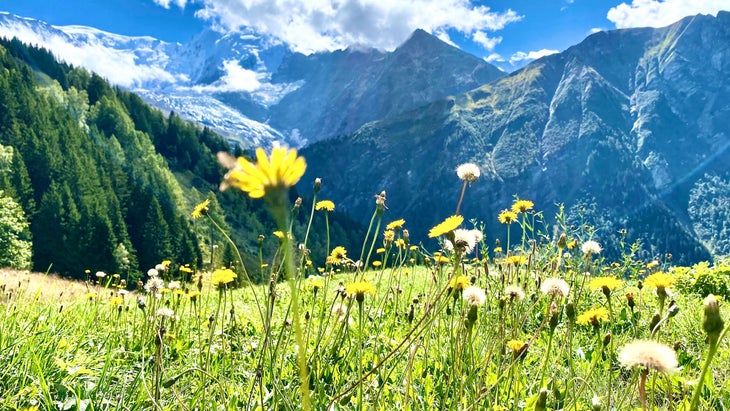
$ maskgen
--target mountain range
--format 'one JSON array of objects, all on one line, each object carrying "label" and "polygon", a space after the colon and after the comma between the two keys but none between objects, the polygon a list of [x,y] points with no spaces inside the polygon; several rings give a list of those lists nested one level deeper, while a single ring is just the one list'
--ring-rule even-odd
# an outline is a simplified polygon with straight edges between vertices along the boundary
[{"label": "mountain range", "polygon": [[[300,147],[309,164],[300,192],[308,192],[315,177],[323,178],[323,194],[335,201],[338,209],[365,223],[372,214],[375,193],[387,192],[388,217],[405,219],[414,241],[421,241],[428,229],[454,212],[461,187],[454,170],[460,163],[473,162],[481,168],[481,178],[468,187],[461,210],[468,219],[485,226],[490,242],[506,240],[506,227],[497,222],[497,214],[518,198],[533,200],[542,214],[534,215],[536,230],[542,221],[577,238],[593,238],[602,243],[609,258],[620,258],[632,243],[641,245],[633,258],[671,258],[682,264],[730,254],[730,153],[730,12],[721,12],[716,16],[693,15],[665,28],[622,29],[596,33],[563,52],[542,58],[509,75],[419,30],[393,52],[357,48],[309,55],[294,53],[272,39],[252,33],[218,33],[207,30],[184,44],[169,44],[148,37],[130,38],[79,27],[54,27],[35,20],[0,13],[0,34],[30,30],[39,38],[61,36],[82,48],[101,44],[105,49],[136,60],[145,69],[125,87],[135,90],[149,102],[224,132],[241,147],[283,143]],[[547,239],[558,233],[549,231],[539,238]]]},{"label": "mountain range", "polygon": [[[441,41],[422,30],[416,30],[408,40],[393,52],[385,52],[370,48],[354,47],[344,50],[306,55],[290,51],[286,46],[269,37],[250,32],[221,33],[207,29],[183,44],[166,42],[150,37],[129,37],[81,26],[53,26],[42,21],[0,12],[0,36],[17,37],[26,42],[50,45],[62,60],[78,60],[89,69],[122,75],[114,71],[132,67],[137,74],[121,85],[136,92],[156,107],[174,111],[182,117],[222,133],[233,143],[245,148],[283,144],[299,147],[312,142],[354,132],[365,123],[407,111],[441,98],[467,91],[505,75],[494,66]],[[118,67],[98,66],[98,53],[112,56],[121,63]]]},{"label": "mountain range", "polygon": [[561,53],[544,57],[507,76],[463,94],[443,99],[412,111],[365,125],[352,135],[308,145],[303,151],[310,164],[305,181],[321,176],[328,181],[328,194],[353,216],[363,222],[373,213],[373,194],[386,190],[393,219],[404,217],[416,238],[423,238],[426,230],[454,212],[461,185],[454,171],[458,164],[472,161],[481,168],[481,178],[468,187],[462,209],[465,216],[484,222],[488,231],[505,241],[505,227],[497,222],[498,213],[511,205],[515,197],[533,200],[548,222],[564,203],[569,228],[579,232],[587,225],[592,227],[590,232],[575,233],[600,240],[612,257],[620,257],[622,244],[641,242],[647,259],[673,252],[675,261],[692,262],[730,253],[728,245],[728,184],[730,165],[730,12],[720,12],[717,17],[700,15],[684,19],[668,27],[617,30],[597,33]]}]

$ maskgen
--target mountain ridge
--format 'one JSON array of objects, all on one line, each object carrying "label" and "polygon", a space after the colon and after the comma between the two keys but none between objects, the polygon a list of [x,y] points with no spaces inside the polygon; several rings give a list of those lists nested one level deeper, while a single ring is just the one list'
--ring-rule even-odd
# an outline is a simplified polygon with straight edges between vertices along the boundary
[{"label": "mountain ridge", "polygon": [[[498,80],[475,89],[366,126],[347,137],[306,147],[302,153],[313,161],[306,177],[329,176],[351,163],[333,185],[332,197],[343,203],[341,207],[362,221],[370,215],[372,195],[386,189],[392,210],[401,211],[394,218],[405,217],[416,238],[425,238],[425,230],[452,213],[459,184],[453,171],[459,163],[474,162],[482,168],[482,177],[468,189],[462,209],[465,215],[484,222],[504,240],[504,228],[496,223],[496,215],[511,204],[514,197],[533,199],[549,215],[557,211],[554,203],[564,203],[574,222],[584,219],[599,229],[612,257],[616,257],[620,242],[615,233],[628,228],[627,240],[644,242],[646,256],[675,252],[681,262],[695,261],[730,252],[724,249],[708,249],[713,241],[699,240],[697,232],[703,221],[689,212],[690,192],[702,184],[705,172],[726,179],[728,152],[717,150],[728,145],[730,127],[726,113],[730,113],[730,87],[724,79],[729,78],[730,13],[720,13],[718,17],[694,16],[661,29],[626,29],[594,34],[563,52],[544,57]],[[702,70],[706,59],[715,63],[712,70]],[[381,171],[366,162],[376,158]],[[357,153],[355,158],[344,153]]]}]

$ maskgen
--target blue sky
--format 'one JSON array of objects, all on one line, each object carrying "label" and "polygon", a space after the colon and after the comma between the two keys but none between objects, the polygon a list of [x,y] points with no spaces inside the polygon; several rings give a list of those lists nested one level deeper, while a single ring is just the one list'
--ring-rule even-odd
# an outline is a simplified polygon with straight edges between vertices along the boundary
[{"label": "blue sky", "polygon": [[62,5],[49,7],[49,0],[0,0],[0,10],[43,20],[55,25],[85,25],[115,33],[129,35],[148,35],[167,41],[183,42],[207,27],[227,30],[253,26],[258,32],[268,34],[290,45],[292,49],[304,52],[342,48],[352,44],[362,44],[383,49],[391,49],[402,43],[414,29],[422,28],[455,45],[508,71],[522,66],[537,57],[563,50],[581,41],[593,31],[638,26],[665,26],[685,16],[699,13],[716,14],[718,10],[730,10],[730,0],[502,0],[418,0],[404,1],[382,0],[218,0],[64,0]]}]

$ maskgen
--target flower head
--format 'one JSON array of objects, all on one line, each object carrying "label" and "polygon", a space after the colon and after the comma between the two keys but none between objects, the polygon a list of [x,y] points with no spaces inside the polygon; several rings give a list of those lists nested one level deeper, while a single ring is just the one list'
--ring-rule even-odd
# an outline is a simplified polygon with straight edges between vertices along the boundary
[{"label": "flower head", "polygon": [[405,224],[405,220],[403,219],[398,219],[387,224],[386,229],[389,230],[397,230],[401,228]]},{"label": "flower head", "polygon": [[237,278],[237,274],[232,270],[228,268],[221,268],[214,271],[212,275],[212,281],[211,279],[212,284],[218,287],[224,286],[232,282]]},{"label": "flower head", "polygon": [[293,186],[300,180],[306,169],[306,163],[303,157],[298,157],[296,149],[289,149],[281,147],[275,147],[268,158],[263,148],[256,148],[256,162],[253,163],[242,157],[235,160],[225,153],[219,153],[218,158],[225,165],[230,167],[221,186],[221,191],[231,186],[237,188],[247,193],[252,198],[261,198],[270,191]]},{"label": "flower head", "polygon": [[604,307],[597,307],[599,308],[594,308],[587,311],[578,316],[576,322],[581,325],[591,325],[598,328],[599,323],[608,319],[608,310]]},{"label": "flower head", "polygon": [[564,298],[569,294],[570,287],[566,281],[561,278],[554,277],[556,278],[549,278],[543,281],[541,285],[540,289],[543,294]]},{"label": "flower head", "polygon": [[640,366],[666,373],[674,371],[678,365],[677,353],[670,347],[655,341],[649,340],[637,340],[629,343],[620,349],[618,356],[618,360],[624,367],[628,368],[636,366]]},{"label": "flower head", "polygon": [[663,288],[665,289],[670,287],[674,284],[675,280],[672,276],[666,273],[661,272],[657,272],[648,276],[643,282],[643,285],[646,287],[657,288],[655,289]]},{"label": "flower head", "polygon": [[156,276],[151,276],[148,280],[144,287],[145,291],[153,295],[159,293],[164,287],[164,281],[160,278]]},{"label": "flower head", "polygon": [[479,306],[483,305],[486,301],[486,295],[483,289],[474,285],[464,288],[462,295],[465,302],[472,306]]},{"label": "flower head", "polygon": [[508,210],[504,209],[498,216],[498,221],[501,223],[506,224],[510,224],[515,221],[517,220],[517,215],[515,212]]},{"label": "flower head", "polygon": [[315,210],[321,210],[332,211],[335,209],[335,205],[332,201],[328,200],[320,200],[322,201],[318,201],[315,205]]},{"label": "flower head", "polygon": [[429,238],[434,238],[448,233],[454,230],[460,226],[464,220],[463,216],[459,215],[455,215],[447,218],[442,222],[437,225],[430,230],[428,234]]},{"label": "flower head", "polygon": [[346,255],[347,251],[344,246],[337,246],[332,250],[330,254],[327,258],[327,263],[335,265],[339,265],[343,263],[347,259]]},{"label": "flower head", "polygon": [[211,200],[207,199],[197,205],[196,205],[191,214],[192,219],[198,219],[204,216],[206,216],[209,210],[210,201]]},{"label": "flower head", "polygon": [[588,286],[591,290],[595,291],[600,289],[604,294],[609,299],[611,292],[617,288],[622,285],[622,280],[612,276],[603,276],[601,277],[597,277],[591,280]]},{"label": "flower head", "polygon": [[470,285],[469,278],[463,275],[459,275],[451,279],[449,283],[449,288],[458,292],[461,292]]},{"label": "flower head", "polygon": [[520,287],[516,285],[512,285],[505,287],[505,296],[512,300],[522,301],[525,297],[525,291]]},{"label": "flower head", "polygon": [[602,250],[602,249],[601,245],[597,242],[592,240],[591,240],[584,242],[581,246],[581,251],[586,255],[596,254],[600,254]]},{"label": "flower head", "polygon": [[511,208],[511,211],[518,214],[519,213],[524,213],[534,208],[534,204],[532,201],[528,200],[516,200],[513,204]]},{"label": "flower head", "polygon": [[473,231],[476,230],[456,229],[454,232],[454,243],[457,249],[465,254],[469,254],[473,249],[477,245],[478,241]]},{"label": "flower head", "polygon": [[462,180],[471,183],[475,182],[480,176],[480,171],[479,167],[475,164],[471,163],[465,163],[458,166],[456,170],[457,176]]},{"label": "flower head", "polygon": [[357,302],[362,302],[366,294],[375,294],[375,287],[367,281],[358,281],[349,284],[345,287],[345,291],[350,298],[355,298]]},{"label": "flower head", "polygon": [[511,255],[503,260],[505,264],[516,265],[521,265],[526,263],[527,262],[527,258],[523,255]]},{"label": "flower head", "polygon": [[160,308],[156,311],[156,315],[165,318],[174,318],[175,314],[173,310],[168,308]]}]

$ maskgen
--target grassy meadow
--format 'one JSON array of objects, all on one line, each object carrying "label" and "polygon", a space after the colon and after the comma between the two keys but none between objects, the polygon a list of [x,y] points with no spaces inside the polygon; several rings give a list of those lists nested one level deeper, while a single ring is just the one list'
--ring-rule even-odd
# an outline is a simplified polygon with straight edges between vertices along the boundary
[{"label": "grassy meadow", "polygon": [[[270,283],[256,286],[246,281],[248,273],[227,268],[193,271],[185,261],[161,261],[134,291],[127,291],[119,275],[88,270],[88,281],[72,283],[47,275],[8,271],[0,272],[0,410],[396,410],[665,410],[728,409],[730,405],[730,352],[725,338],[729,268],[722,264],[672,268],[670,257],[647,261],[636,260],[637,245],[626,244],[622,260],[606,261],[601,255],[600,237],[623,233],[597,233],[590,226],[570,227],[559,214],[553,227],[531,201],[517,199],[487,225],[506,224],[509,236],[499,242],[477,222],[466,221],[457,211],[428,233],[440,244],[431,248],[409,242],[408,223],[391,214],[385,193],[374,196],[372,218],[361,249],[349,250],[332,243],[327,256],[310,256],[306,244],[311,236],[328,236],[328,232],[307,232],[303,239],[289,235],[291,216],[299,207],[286,201],[287,188],[299,181],[305,167],[293,151],[275,150],[270,159],[261,153],[254,163],[239,159],[226,177],[226,184],[262,199],[281,229],[274,233],[261,233],[260,243],[277,241],[280,249],[273,258],[259,263]],[[324,198],[316,181],[312,213],[329,213],[337,204]],[[470,183],[478,183],[478,170],[458,167],[462,199]],[[209,205],[203,202],[191,213],[197,224],[215,224],[207,215]]]}]

